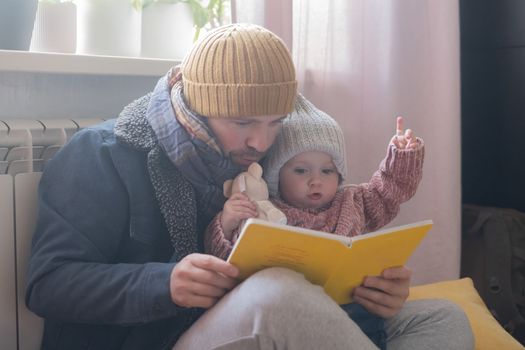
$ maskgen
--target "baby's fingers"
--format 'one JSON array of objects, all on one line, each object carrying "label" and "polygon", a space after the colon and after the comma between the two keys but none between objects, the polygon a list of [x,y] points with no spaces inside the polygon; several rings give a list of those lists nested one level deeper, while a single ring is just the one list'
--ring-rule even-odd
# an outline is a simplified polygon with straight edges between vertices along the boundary
[{"label": "baby's fingers", "polygon": [[404,132],[404,126],[403,117],[399,115],[396,119],[396,133],[394,137],[392,142],[398,149],[402,149],[406,148],[408,139],[407,141],[405,130]]},{"label": "baby's fingers", "polygon": [[225,204],[224,209],[232,213],[244,213],[244,215],[256,216],[257,214],[257,205],[253,202],[252,201],[243,199],[233,200],[229,199]]},{"label": "baby's fingers", "polygon": [[249,219],[247,218],[257,217],[258,215],[257,211],[249,208],[243,207],[236,207],[238,208],[233,208],[233,212],[232,215],[236,215],[234,216],[238,219]]},{"label": "baby's fingers", "polygon": [[407,129],[405,133],[405,138],[407,141],[406,148],[414,149],[417,147],[418,143],[417,139],[414,135],[413,131],[411,129]]},{"label": "baby's fingers", "polygon": [[408,143],[409,141],[410,143],[410,141],[413,137],[413,133],[412,129],[407,129],[404,134],[404,136]]},{"label": "baby's fingers", "polygon": [[398,116],[396,119],[396,136],[403,136],[404,133],[403,118],[402,116]]},{"label": "baby's fingers", "polygon": [[249,197],[244,193],[242,192],[238,192],[233,194],[232,194],[229,199],[230,200],[245,200],[249,201]]}]

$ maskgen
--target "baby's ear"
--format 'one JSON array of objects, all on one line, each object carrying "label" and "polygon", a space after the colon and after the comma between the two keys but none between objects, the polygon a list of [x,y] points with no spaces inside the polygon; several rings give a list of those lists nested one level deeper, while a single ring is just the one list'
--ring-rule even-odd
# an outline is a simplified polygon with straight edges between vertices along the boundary
[{"label": "baby's ear", "polygon": [[223,193],[226,198],[228,198],[231,196],[233,180],[231,179],[227,180],[223,183]]}]

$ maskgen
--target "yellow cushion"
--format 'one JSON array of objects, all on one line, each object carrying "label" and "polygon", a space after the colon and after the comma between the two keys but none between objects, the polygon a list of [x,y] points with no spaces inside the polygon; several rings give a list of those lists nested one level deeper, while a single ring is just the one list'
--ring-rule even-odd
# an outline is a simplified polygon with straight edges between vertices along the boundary
[{"label": "yellow cushion", "polygon": [[434,298],[447,299],[452,301],[459,305],[465,312],[470,322],[475,338],[475,349],[485,349],[489,350],[498,349],[504,349],[508,350],[517,349],[523,349],[525,348],[508,333],[501,326],[492,315],[485,305],[474,287],[471,278],[463,278],[461,279],[441,282],[411,287],[409,299],[425,299]]}]

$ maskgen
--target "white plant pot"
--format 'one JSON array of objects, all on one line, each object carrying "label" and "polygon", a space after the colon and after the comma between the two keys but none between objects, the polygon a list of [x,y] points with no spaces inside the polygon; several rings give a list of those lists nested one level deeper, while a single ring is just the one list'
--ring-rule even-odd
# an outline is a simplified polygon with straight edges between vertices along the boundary
[{"label": "white plant pot", "polygon": [[39,2],[35,22],[30,49],[31,51],[50,52],[75,53],[76,49],[76,5],[72,3],[51,3]]},{"label": "white plant pot", "polygon": [[167,4],[169,3],[155,3],[143,9],[142,14],[142,31],[141,56],[145,57],[160,58],[182,59],[191,48],[193,43],[193,37],[194,33],[192,13],[189,5],[185,3]]},{"label": "white plant pot", "polygon": [[82,54],[119,56],[140,56],[141,29],[141,13],[133,8],[129,0],[77,0],[77,53]]}]

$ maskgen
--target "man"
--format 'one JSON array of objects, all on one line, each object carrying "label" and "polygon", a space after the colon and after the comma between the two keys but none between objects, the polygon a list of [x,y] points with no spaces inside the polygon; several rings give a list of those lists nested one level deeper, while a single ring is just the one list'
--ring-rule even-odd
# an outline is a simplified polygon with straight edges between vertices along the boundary
[{"label": "man", "polygon": [[[46,319],[42,349],[168,349],[174,346],[178,349],[325,348],[346,348],[351,344],[361,349],[373,348],[372,344],[322,291],[294,272],[282,269],[267,269],[237,286],[235,267],[217,258],[202,253],[202,231],[223,205],[222,183],[265,155],[279,132],[281,120],[293,110],[297,92],[293,62],[284,44],[272,33],[258,26],[237,24],[218,28],[195,45],[179,69],[174,69],[159,81],[153,92],[128,105],[117,119],[77,133],[46,167],[39,187],[39,215],[33,243],[26,300],[29,308]],[[425,306],[426,314],[407,310],[409,316],[399,316],[408,292],[410,273],[405,267],[387,270],[384,277],[372,277],[359,293],[367,300],[365,307],[385,317],[396,315],[397,324],[393,325],[392,338],[406,339],[404,328],[410,331],[436,333],[443,329],[435,326],[435,319],[453,326],[446,338],[464,348],[454,335],[464,321],[452,306],[440,304]]]}]

